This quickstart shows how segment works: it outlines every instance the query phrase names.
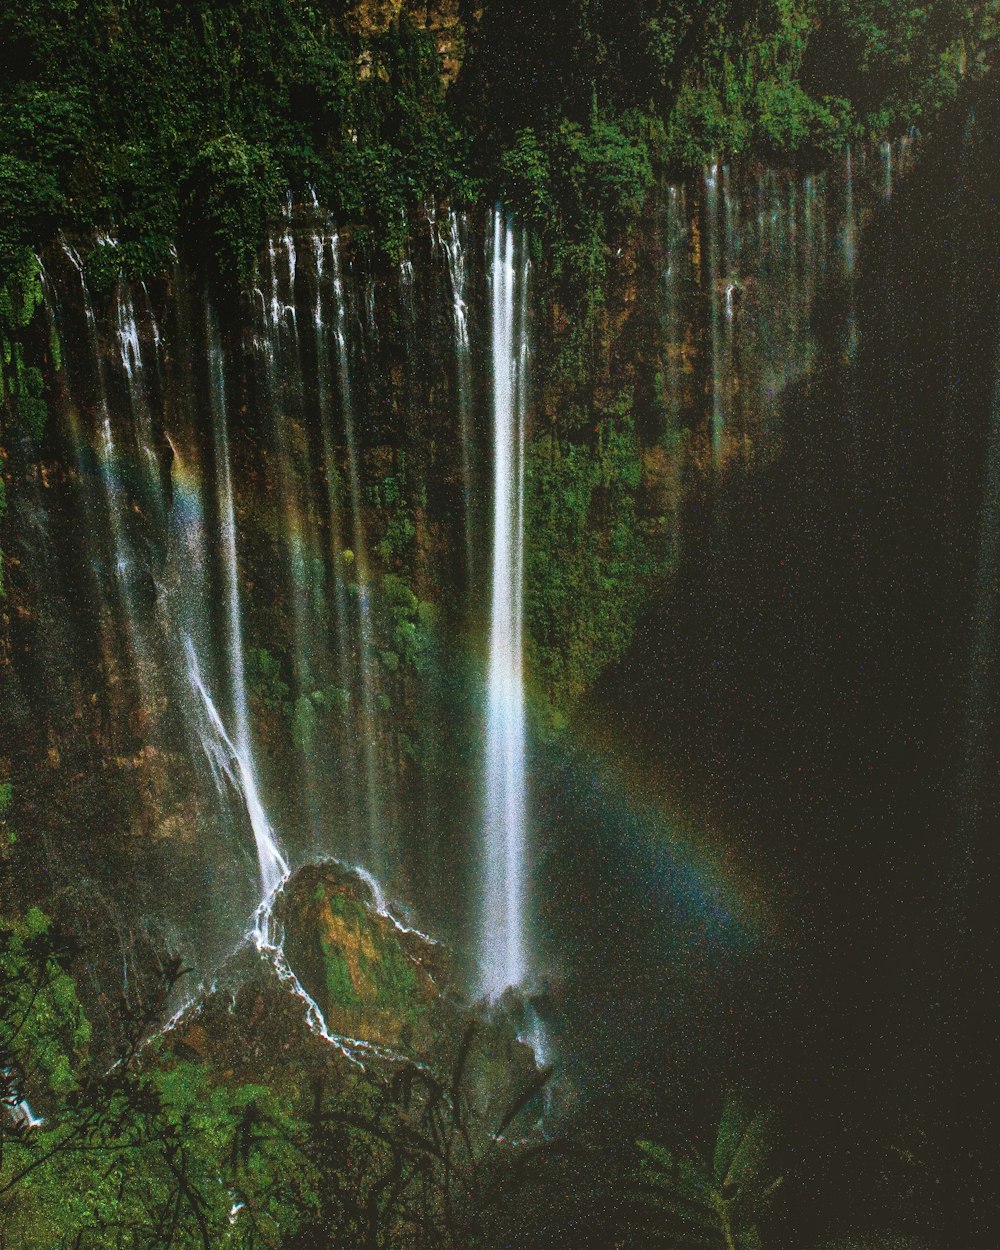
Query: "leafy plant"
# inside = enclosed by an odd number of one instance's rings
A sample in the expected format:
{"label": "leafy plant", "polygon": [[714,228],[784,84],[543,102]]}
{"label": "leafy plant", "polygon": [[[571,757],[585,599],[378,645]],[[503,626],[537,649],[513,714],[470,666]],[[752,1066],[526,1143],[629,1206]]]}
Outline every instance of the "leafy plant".
{"label": "leafy plant", "polygon": [[565,1140],[541,1138],[513,1149],[507,1142],[508,1133],[530,1117],[551,1075],[547,1069],[530,1080],[495,1119],[486,1117],[470,1091],[469,1070],[476,1042],[477,1026],[470,1023],[460,1043],[451,1072],[441,1075],[422,1065],[406,1064],[387,1077],[366,1072],[348,1094],[327,1103],[316,1120],[309,1153],[332,1182],[322,1192],[318,1218],[304,1226],[290,1244],[293,1250],[322,1245],[333,1250],[352,1250],[356,1247],[420,1246],[424,1250],[465,1250],[495,1244],[490,1235],[497,1219],[538,1167],[570,1150]]}
{"label": "leafy plant", "polygon": [[776,1117],[771,1109],[759,1107],[744,1093],[731,1095],[725,1102],[710,1158],[689,1144],[680,1142],[669,1146],[648,1141],[638,1142],[638,1165],[633,1191],[635,1220],[648,1230],[649,1245],[723,1247],[727,1250],[759,1250],[762,1244],[758,1224],[783,1180],[770,1167],[776,1143]]}
{"label": "leafy plant", "polygon": [[278,177],[272,155],[267,149],[233,133],[226,133],[206,143],[195,157],[185,201],[189,230],[204,239],[223,279],[242,288],[247,288],[254,273],[258,243],[264,232],[264,225],[278,199]]}

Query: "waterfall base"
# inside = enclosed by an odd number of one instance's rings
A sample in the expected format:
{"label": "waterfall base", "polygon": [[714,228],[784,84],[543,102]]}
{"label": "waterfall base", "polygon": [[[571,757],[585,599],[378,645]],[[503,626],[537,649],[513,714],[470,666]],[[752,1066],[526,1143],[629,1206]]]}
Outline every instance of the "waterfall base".
{"label": "waterfall base", "polygon": [[463,1002],[454,963],[446,946],[397,921],[367,877],[334,861],[324,861],[293,872],[260,910],[247,942],[227,961],[205,993],[176,1015],[164,1037],[178,1052],[190,1051],[249,1079],[301,1083],[320,1067],[327,1071],[332,1058],[346,1080],[351,1070],[374,1067],[392,1070],[412,1065],[445,1077],[462,1068],[462,1081],[484,1122],[499,1108],[510,1106],[539,1075],[529,1038],[519,1037],[516,1016],[503,1011],[478,1012]]}

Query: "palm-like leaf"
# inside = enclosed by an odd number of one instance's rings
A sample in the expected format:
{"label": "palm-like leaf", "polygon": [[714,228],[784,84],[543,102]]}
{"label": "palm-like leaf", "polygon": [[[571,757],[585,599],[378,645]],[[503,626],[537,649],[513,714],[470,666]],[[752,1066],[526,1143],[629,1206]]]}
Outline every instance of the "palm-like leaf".
{"label": "palm-like leaf", "polygon": [[762,1250],[757,1224],[760,1214],[780,1182],[768,1168],[776,1137],[775,1117],[769,1109],[759,1109],[744,1092],[728,1097],[723,1109],[710,1163],[693,1150],[645,1141],[638,1143],[639,1159],[630,1187],[628,1221],[631,1229],[647,1243],[673,1247],[723,1248],[727,1250]]}

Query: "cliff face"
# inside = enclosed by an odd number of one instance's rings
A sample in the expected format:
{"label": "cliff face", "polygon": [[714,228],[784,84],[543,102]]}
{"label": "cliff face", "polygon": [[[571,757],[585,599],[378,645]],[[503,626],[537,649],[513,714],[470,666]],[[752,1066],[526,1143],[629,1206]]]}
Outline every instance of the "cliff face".
{"label": "cliff face", "polygon": [[[746,1062],[770,1052],[775,1089],[803,1082],[787,1120],[798,1147],[832,1156],[851,1120],[849,1180],[826,1184],[821,1163],[788,1197],[799,1229],[843,1219],[845,1190],[858,1224],[893,1201],[877,1182],[880,1142],[905,1137],[919,1090],[928,1152],[949,1162],[949,1179],[900,1210],[897,1223],[918,1238],[953,1240],[956,1227],[969,1226],[968,1240],[993,1237],[971,1198],[977,1180],[959,1179],[972,1141],[983,1142],[984,1049],[987,968],[995,959],[995,935],[984,930],[996,855],[1000,729],[996,578],[997,408],[1000,273],[992,240],[997,221],[996,94],[992,88],[923,147],[913,178],[899,183],[860,241],[858,286],[839,311],[829,306],[821,370],[784,395],[782,436],[768,458],[739,463],[686,513],[671,593],[651,606],[624,662],[604,678],[586,719],[601,749],[617,755],[629,743],[629,779],[655,802],[671,797],[727,829],[727,840],[762,855],[761,876],[785,898],[794,991],[778,1016],[768,1010],[743,1024]],[[844,330],[851,369],[843,369],[835,335]]]}
{"label": "cliff face", "polygon": [[[192,940],[202,967],[226,952],[257,902],[252,856],[274,834],[294,863],[325,852],[366,866],[468,954],[475,920],[482,796],[480,734],[492,543],[491,281],[485,220],[435,210],[414,222],[404,263],[388,269],[305,204],[273,226],[252,300],[219,307],[182,267],[154,288],[120,281],[107,298],[92,296],[77,246],[66,240],[43,254],[42,300],[24,349],[46,376],[50,420],[42,443],[15,442],[8,467],[7,756],[18,781],[19,825],[40,832],[25,861],[24,892],[42,897],[97,898],[160,941]],[[625,653],[645,599],[670,581],[687,515],[735,467],[766,464],[783,444],[779,396],[809,372],[820,346],[810,321],[822,300],[843,303],[840,352],[851,356],[853,261],[864,218],[912,159],[907,144],[860,152],[821,175],[712,167],[699,183],[659,189],[634,236],[613,249],[592,331],[583,343],[542,256],[528,264],[531,309],[524,509],[526,645],[536,733],[550,738],[607,665]],[[123,857],[137,892],[120,896]]]}
{"label": "cliff face", "polygon": [[434,38],[436,48],[441,61],[442,82],[447,86],[457,78],[461,68],[464,51],[464,27],[460,12],[460,0],[360,0],[349,8],[346,18],[348,29],[364,38],[383,34],[392,25],[404,17],[417,28],[429,32]]}
{"label": "cliff face", "polygon": [[[996,814],[998,429],[995,108],[987,99],[917,173],[909,141],[852,152],[820,174],[718,165],[685,186],[659,187],[634,235],[610,245],[593,315],[584,321],[546,257],[503,218],[430,206],[409,225],[409,252],[390,267],[309,201],[271,224],[251,297],[225,303],[182,263],[149,286],[119,278],[101,295],[85,262],[90,239],[62,239],[45,250],[5,356],[1,774],[15,783],[0,871],[19,900],[39,900],[87,939],[80,989],[104,1031],[114,1030],[117,991],[135,996],[165,948],[214,970],[249,931],[268,956],[227,983],[176,1035],[176,1044],[245,1078],[320,1048],[303,1006],[308,993],[335,1032],[423,1059],[452,1058],[466,1017],[451,989],[468,983],[482,943],[485,674],[497,558],[494,419],[502,386],[526,396],[522,491],[524,620],[530,718],[527,876],[542,900],[532,930],[534,991],[574,1079],[634,1139],[665,1086],[701,1097],[736,1069],[786,1101],[789,1148],[808,1160],[789,1199],[806,1245],[841,1224],[845,1190],[884,1221],[888,1187],[902,1222],[951,1231],[969,1221],[981,1180],[950,1136],[957,1115],[984,1157],[982,1053],[993,936],[985,922]],[[912,1171],[885,1180],[885,1146],[926,1134],[949,1184],[911,1211]],[[844,1184],[826,1175],[842,1146],[846,1106],[865,1130]],[[525,1058],[512,1020],[501,1019],[498,1047],[514,1072]],[[294,868],[262,937],[258,904]],[[300,994],[276,995],[277,953],[298,981]],[[531,293],[515,320],[497,298],[510,287]],[[380,903],[382,891],[414,908],[402,925]],[[417,926],[447,939],[448,954],[409,931]],[[786,931],[770,948],[773,897]],[[927,1120],[914,1113],[914,1090],[929,1091]]]}

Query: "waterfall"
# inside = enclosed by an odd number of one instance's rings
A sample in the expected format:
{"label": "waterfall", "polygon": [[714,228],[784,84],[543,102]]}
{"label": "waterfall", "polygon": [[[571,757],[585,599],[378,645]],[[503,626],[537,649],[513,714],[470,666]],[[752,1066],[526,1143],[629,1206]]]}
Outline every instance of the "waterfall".
{"label": "waterfall", "polygon": [[317,658],[315,644],[325,633],[322,608],[318,626],[313,625],[313,609],[323,590],[315,584],[315,566],[309,554],[318,549],[311,498],[311,466],[308,437],[301,437],[301,417],[305,401],[303,364],[296,306],[297,253],[291,229],[286,227],[277,247],[273,236],[269,239],[265,272],[269,285],[268,297],[261,297],[262,321],[258,343],[265,411],[271,415],[281,554],[287,561],[285,569],[289,612],[295,751],[300,770],[299,789],[315,845],[319,845],[323,817],[314,736],[314,709],[309,697],[313,692]]}
{"label": "waterfall", "polygon": [[201,735],[202,746],[211,764],[228,778],[243,800],[255,840],[262,894],[266,901],[278,887],[289,869],[266,816],[254,765],[247,696],[237,556],[237,542],[226,402],[224,357],[214,310],[208,309],[210,384],[216,466],[220,536],[219,550],[224,570],[223,604],[233,733],[229,734],[204,681],[193,640],[186,638],[189,679],[206,713]]}
{"label": "waterfall", "polygon": [[[528,268],[525,236],[501,211],[487,218],[484,256],[472,252],[473,220],[449,211],[432,218],[434,280],[421,272],[417,253],[398,270],[399,315],[385,317],[398,275],[376,277],[314,204],[316,216],[278,220],[264,246],[253,321],[220,326],[184,266],[156,290],[119,279],[108,301],[92,300],[81,257],[68,241],[52,250],[43,289],[67,362],[51,395],[77,470],[51,482],[72,579],[88,606],[72,623],[107,682],[107,697],[93,704],[120,758],[143,779],[134,817],[161,864],[174,863],[185,888],[143,901],[158,924],[198,923],[198,947],[222,946],[294,862],[318,851],[363,865],[456,933],[471,910],[471,950],[484,996],[533,982],[540,960],[533,947],[522,635]],[[843,288],[847,354],[854,352],[853,275],[866,221],[883,201],[887,163],[897,196],[913,154],[908,143],[859,145],[825,176],[719,163],[664,194],[662,338],[652,348],[665,428],[655,442],[639,431],[650,499],[649,527],[667,557],[691,476],[773,456],[781,448],[781,391],[808,383],[826,299]],[[490,616],[481,706],[470,713],[465,671],[447,653],[454,625],[469,630],[479,611],[461,612],[439,574],[464,565]],[[445,628],[418,632],[432,643],[418,664],[393,643],[397,626],[386,573],[437,605]],[[437,874],[440,846],[457,845],[468,808],[479,809],[471,845],[460,845],[474,863],[475,899],[451,899]],[[378,543],[391,510],[378,479],[397,471],[419,531],[405,550]],[[445,329],[444,356],[421,357],[424,324]],[[493,522],[478,455],[493,466]],[[487,290],[479,351],[477,298]]]}
{"label": "waterfall", "polygon": [[[86,328],[86,339],[94,364],[96,474],[89,472],[89,439],[80,428],[76,414],[71,414],[72,435],[86,511],[91,524],[103,513],[107,521],[102,533],[110,540],[109,562],[118,611],[116,617],[123,635],[125,664],[132,670],[143,715],[153,716],[159,703],[155,642],[151,636],[140,590],[148,571],[145,554],[137,537],[135,516],[129,506],[130,450],[114,432],[108,373],[84,266],[74,248],[64,241],[63,250],[78,275]],[[119,285],[116,336],[118,360],[125,378],[131,416],[135,425],[142,427],[140,392],[141,353],[131,293],[123,278]],[[141,446],[146,429],[135,429],[136,444]],[[91,496],[93,482],[99,483],[99,498]],[[95,538],[102,531],[94,526]]]}
{"label": "waterfall", "polygon": [[[152,517],[161,530],[165,520],[166,504],[163,495],[159,458],[155,446],[150,398],[146,384],[135,304],[129,283],[121,280],[116,303],[116,327],[122,366],[125,375],[133,428],[141,463],[142,493],[152,512]],[[146,294],[147,312],[152,330],[157,370],[159,366],[160,337]]]}
{"label": "waterfall", "polygon": [[[352,552],[357,602],[360,700],[362,719],[360,729],[363,751],[368,830],[368,858],[384,874],[386,854],[380,797],[376,745],[377,722],[375,713],[374,664],[374,629],[365,533],[361,505],[361,482],[358,450],[354,427],[354,411],[349,349],[347,304],[342,272],[338,236],[334,235],[331,244],[331,274],[334,296],[334,331],[340,392],[343,431],[347,452],[348,484],[350,498],[353,548]],[[374,288],[372,288],[371,323],[374,329]]]}
{"label": "waterfall", "polygon": [[486,710],[484,848],[484,878],[479,989],[486,998],[495,999],[509,986],[522,986],[530,970],[526,946],[527,872],[525,742],[526,735],[522,643],[522,610],[524,506],[524,449],[528,352],[527,317],[528,260],[524,237],[516,238],[512,221],[497,207],[493,220],[493,249],[491,265],[494,438],[494,505],[491,615]]}
{"label": "waterfall", "polygon": [[665,206],[667,257],[664,340],[666,410],[673,420],[673,394],[684,386],[676,366],[685,349],[700,360],[706,446],[716,464],[771,454],[780,431],[783,392],[807,378],[820,350],[816,313],[829,290],[831,271],[842,279],[845,355],[849,364],[856,354],[855,275],[858,241],[867,218],[886,195],[885,171],[893,148],[877,145],[846,152],[841,170],[798,175],[765,169],[748,178],[746,172],[713,163],[702,174],[700,233],[693,233],[689,253],[701,291],[694,327],[686,323],[693,310],[683,295],[684,215],[679,218],[677,198],[672,190]]}
{"label": "waterfall", "polygon": [[[334,600],[332,605],[335,619],[337,681],[340,689],[348,697],[353,685],[350,660],[351,652],[349,608],[344,576],[344,541],[340,475],[337,467],[333,420],[331,349],[328,318],[324,314],[324,288],[326,273],[326,259],[334,244],[334,239],[318,232],[313,239],[316,290],[314,310],[314,330],[316,338],[316,385],[323,470],[329,531],[329,562]],[[351,815],[351,852],[356,857],[358,853],[355,825],[360,809],[360,801],[354,743],[348,740],[343,746],[347,775],[347,809]],[[346,357],[341,354],[338,338],[338,361],[343,365]]]}
{"label": "waterfall", "polygon": [[723,366],[723,345],[720,318],[719,279],[718,198],[718,165],[714,164],[707,170],[705,177],[706,199],[706,229],[708,236],[708,275],[710,308],[711,380],[711,440],[714,459],[719,459],[723,446],[723,387],[724,383]]}
{"label": "waterfall", "polygon": [[448,233],[439,237],[446,256],[451,286],[455,344],[456,394],[460,428],[467,580],[471,583],[473,568],[472,479],[472,389],[471,358],[466,299],[466,265],[462,234],[462,219],[453,211],[448,212]]}

